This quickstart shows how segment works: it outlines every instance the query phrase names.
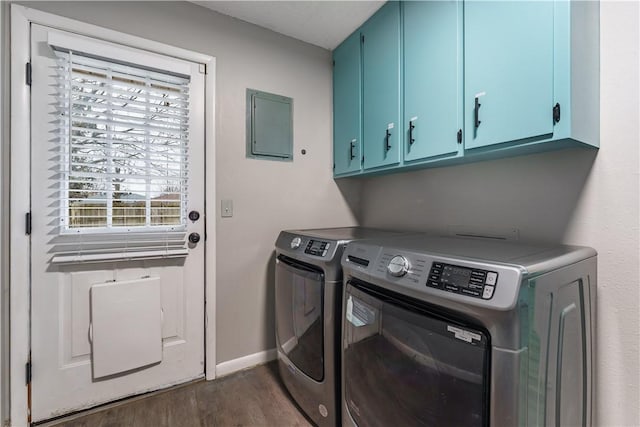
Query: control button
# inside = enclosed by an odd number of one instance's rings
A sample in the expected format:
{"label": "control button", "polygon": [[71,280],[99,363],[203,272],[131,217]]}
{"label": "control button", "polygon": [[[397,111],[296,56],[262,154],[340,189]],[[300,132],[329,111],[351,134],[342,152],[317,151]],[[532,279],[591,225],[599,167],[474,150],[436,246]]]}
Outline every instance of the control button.
{"label": "control button", "polygon": [[429,280],[438,281],[440,280],[440,277],[437,275],[432,274],[429,276]]}
{"label": "control button", "polygon": [[432,268],[443,269],[444,265],[441,263],[433,263],[432,266]]}
{"label": "control button", "polygon": [[302,239],[299,237],[294,237],[290,243],[290,245],[291,249],[295,249],[299,248],[302,242]]}
{"label": "control button", "polygon": [[323,258],[325,255],[326,257],[327,251],[327,250],[324,250],[322,253]]}
{"label": "control button", "polygon": [[486,274],[486,272],[479,270],[474,270],[471,272],[471,276],[473,277],[484,278]]}
{"label": "control button", "polygon": [[495,287],[493,286],[485,286],[484,289],[482,296],[483,299],[488,299],[492,298],[494,291]]}
{"label": "control button", "polygon": [[393,276],[398,277],[404,276],[407,272],[409,268],[409,263],[405,257],[398,255],[392,258],[387,267],[387,271]]}
{"label": "control button", "polygon": [[449,285],[445,285],[444,288],[445,289],[449,291],[456,292],[460,291],[459,290],[459,288],[455,286]]}
{"label": "control button", "polygon": [[473,277],[471,277],[469,283],[473,283],[481,285],[484,285],[484,279],[477,278]]}
{"label": "control button", "polygon": [[483,284],[470,283],[468,286],[469,289],[476,289],[482,291],[482,290],[484,286]]}
{"label": "control button", "polygon": [[429,280],[427,283],[428,286],[436,288],[441,288],[441,284],[440,283],[435,281]]}
{"label": "control button", "polygon": [[493,272],[488,272],[486,276],[486,280],[485,283],[489,285],[496,285],[497,277],[497,273]]}
{"label": "control button", "polygon": [[479,297],[481,294],[480,290],[467,289],[463,289],[462,288],[461,293],[469,295],[476,297]]}
{"label": "control button", "polygon": [[432,268],[430,272],[430,274],[434,274],[439,275],[443,272],[442,271],[441,269],[433,268]]}

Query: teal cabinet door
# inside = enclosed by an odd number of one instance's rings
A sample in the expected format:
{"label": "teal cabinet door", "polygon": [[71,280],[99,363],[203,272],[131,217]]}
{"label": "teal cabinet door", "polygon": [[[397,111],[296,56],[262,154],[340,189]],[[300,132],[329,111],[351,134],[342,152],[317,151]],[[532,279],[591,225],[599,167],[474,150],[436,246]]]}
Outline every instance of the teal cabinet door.
{"label": "teal cabinet door", "polygon": [[362,109],[361,101],[362,97],[360,39],[360,32],[355,32],[333,51],[334,66],[333,75],[333,102],[334,124],[334,176],[361,171]]}
{"label": "teal cabinet door", "polygon": [[386,4],[362,26],[363,94],[363,141],[364,169],[370,169],[399,163],[402,128],[400,124],[401,81],[400,66],[400,2],[392,1]]}
{"label": "teal cabinet door", "polygon": [[463,116],[462,111],[462,1],[411,1],[403,3],[404,41],[404,119],[403,123],[404,139],[404,160],[410,161],[451,154],[456,154],[461,146],[458,142],[458,131],[462,129]]}
{"label": "teal cabinet door", "polygon": [[535,137],[550,136],[553,131],[553,105],[554,1],[477,1],[471,0],[464,3],[465,121],[465,148],[470,149]]}

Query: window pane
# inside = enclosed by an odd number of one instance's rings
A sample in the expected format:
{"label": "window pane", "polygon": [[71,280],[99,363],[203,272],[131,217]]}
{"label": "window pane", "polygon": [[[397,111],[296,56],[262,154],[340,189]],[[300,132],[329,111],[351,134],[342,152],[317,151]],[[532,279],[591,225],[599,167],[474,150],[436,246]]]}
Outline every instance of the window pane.
{"label": "window pane", "polygon": [[188,80],[169,75],[164,82],[160,73],[132,67],[124,67],[99,59],[58,52],[60,57],[61,83],[59,96],[61,153],[61,171],[64,180],[62,201],[63,223],[69,229],[176,226],[186,223],[186,203],[188,127]]}

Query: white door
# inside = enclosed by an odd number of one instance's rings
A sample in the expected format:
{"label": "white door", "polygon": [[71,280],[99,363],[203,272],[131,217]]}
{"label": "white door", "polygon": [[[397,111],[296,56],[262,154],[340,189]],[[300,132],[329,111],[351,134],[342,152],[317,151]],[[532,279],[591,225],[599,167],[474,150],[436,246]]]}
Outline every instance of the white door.
{"label": "white door", "polygon": [[31,91],[31,166],[31,199],[32,224],[31,243],[31,421],[39,421],[131,395],[204,376],[204,75],[197,64],[88,38],[33,24],[31,31],[32,84]]}

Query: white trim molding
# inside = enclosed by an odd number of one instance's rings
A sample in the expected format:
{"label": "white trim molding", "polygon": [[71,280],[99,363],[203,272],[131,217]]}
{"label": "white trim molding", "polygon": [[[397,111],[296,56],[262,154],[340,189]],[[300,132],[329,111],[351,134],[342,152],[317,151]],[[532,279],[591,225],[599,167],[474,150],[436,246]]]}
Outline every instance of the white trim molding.
{"label": "white trim molding", "polygon": [[16,165],[30,165],[30,89],[25,83],[25,65],[29,60],[30,23],[23,10],[15,5],[11,6],[11,89],[10,126],[11,130],[10,143],[10,172],[11,176],[10,185],[10,300],[10,411],[11,425],[15,427],[28,425],[28,390],[24,380],[25,364],[29,358],[30,307],[29,264],[30,254],[29,239],[24,232],[25,214],[30,211],[30,167],[16,167]]}
{"label": "white trim molding", "polygon": [[216,375],[219,377],[224,376],[249,368],[275,360],[277,356],[277,352],[275,348],[259,352],[224,362],[221,363],[216,366]]}
{"label": "white trim molding", "polygon": [[[215,319],[216,269],[215,220],[216,212],[215,171],[215,95],[216,61],[215,57],[108,29],[18,5],[11,4],[11,39],[10,60],[11,64],[10,145],[11,161],[10,212],[10,314],[11,323],[10,330],[10,391],[11,403],[10,414],[12,427],[27,426],[29,422],[28,389],[24,382],[25,367],[30,351],[30,262],[30,239],[25,233],[25,215],[30,209],[30,168],[22,166],[30,164],[30,89],[25,83],[25,65],[30,59],[30,27],[32,23],[138,49],[200,64],[205,74],[205,144],[206,150],[205,173],[206,184],[205,199],[208,203],[210,220],[206,221],[207,239],[205,243],[205,331],[206,379],[213,379],[216,375]],[[33,372],[37,376],[37,366]]]}

